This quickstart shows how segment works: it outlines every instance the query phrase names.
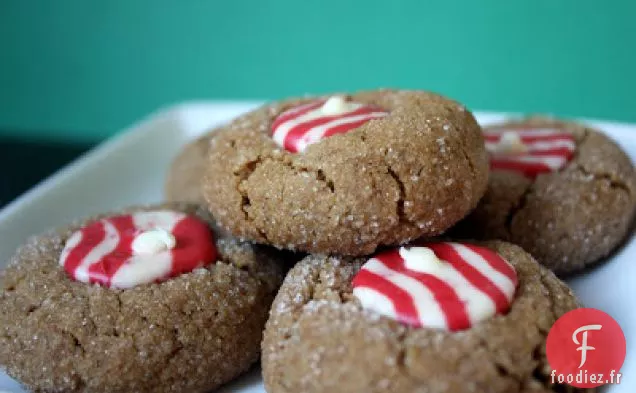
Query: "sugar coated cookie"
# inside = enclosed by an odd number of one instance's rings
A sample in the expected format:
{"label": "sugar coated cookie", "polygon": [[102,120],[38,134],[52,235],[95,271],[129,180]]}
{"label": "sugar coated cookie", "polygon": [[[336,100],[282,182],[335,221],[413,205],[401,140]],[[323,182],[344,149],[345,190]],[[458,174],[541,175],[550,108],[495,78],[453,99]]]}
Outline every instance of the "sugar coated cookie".
{"label": "sugar coated cookie", "polygon": [[368,255],[381,245],[399,244],[421,236],[440,234],[475,208],[487,185],[488,165],[481,129],[471,114],[459,104],[435,94],[419,91],[378,90],[351,94],[334,94],[323,97],[294,99],[268,105],[240,117],[219,132],[212,141],[202,190],[213,215],[236,236],[293,250],[354,255]]}
{"label": "sugar coated cookie", "polygon": [[552,384],[545,349],[547,334],[557,318],[580,305],[571,290],[552,273],[519,247],[508,243],[493,241],[479,244],[450,242],[426,243],[420,242],[363,258],[308,256],[289,272],[274,302],[264,335],[262,363],[266,389],[269,393],[386,392],[396,393],[419,392],[439,393],[486,392],[497,393],[582,391],[568,386]]}
{"label": "sugar coated cookie", "polygon": [[7,373],[35,392],[207,392],[243,373],[258,359],[260,342],[269,307],[283,276],[281,252],[235,240],[217,231],[208,214],[193,206],[182,204],[166,204],[147,208],[134,208],[118,213],[101,216],[33,238],[18,250],[0,280],[0,363]]}
{"label": "sugar coated cookie", "polygon": [[583,125],[544,118],[531,118],[521,121],[510,122],[485,128],[484,132],[492,169],[487,192],[477,208],[451,232],[455,236],[483,239],[502,239],[520,245],[540,262],[560,275],[578,271],[606,256],[629,234],[636,207],[636,172],[632,163],[620,147],[602,133]]}

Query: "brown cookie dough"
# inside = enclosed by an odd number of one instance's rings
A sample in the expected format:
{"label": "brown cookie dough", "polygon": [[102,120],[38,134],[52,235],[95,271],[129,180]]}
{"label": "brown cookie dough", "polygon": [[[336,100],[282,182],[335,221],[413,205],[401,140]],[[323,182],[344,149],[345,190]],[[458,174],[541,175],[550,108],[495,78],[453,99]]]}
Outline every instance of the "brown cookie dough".
{"label": "brown cookie dough", "polygon": [[502,239],[519,245],[529,252],[541,263],[560,275],[578,271],[606,256],[622,241],[629,232],[636,208],[636,172],[630,160],[618,145],[600,132],[578,124],[543,118],[532,118],[522,121],[502,124],[488,129],[502,129],[522,125],[560,129],[573,134],[576,142],[575,156],[559,171],[539,175],[536,179],[529,179],[516,172],[502,171],[491,171],[488,189],[478,207],[449,233],[455,236],[483,239]]}
{"label": "brown cookie dough", "polygon": [[164,188],[164,193],[167,201],[196,203],[200,204],[204,203],[204,199],[202,195],[201,184],[206,164],[210,140],[214,134],[214,130],[207,133],[194,141],[187,144],[174,159],[169,169]]}
{"label": "brown cookie dough", "polygon": [[[66,240],[87,221],[53,232],[35,237],[19,249],[2,276],[0,283],[0,363],[10,375],[36,392],[207,392],[243,373],[258,359],[263,328],[269,308],[283,276],[280,252],[264,247],[256,246],[217,234],[216,242],[219,255],[216,263],[159,283],[141,285],[131,289],[119,290],[73,281],[57,263]],[[213,226],[208,214],[190,205],[180,204],[167,204],[150,208],[134,208],[126,212],[166,209],[195,214]]]}
{"label": "brown cookie dough", "polygon": [[351,255],[364,255],[373,252],[378,246],[402,243],[420,236],[439,234],[462,218],[475,207],[487,184],[488,166],[481,130],[470,112],[458,103],[434,94],[420,91],[377,90],[357,93],[345,97],[349,101],[377,106],[391,112],[385,117],[369,121],[348,133],[331,136],[307,147],[303,153],[293,154],[281,148],[272,138],[272,122],[285,110],[326,97],[294,99],[268,105],[238,118],[219,132],[212,142],[202,190],[213,215],[236,236],[293,250]]}
{"label": "brown cookie dough", "polygon": [[516,268],[519,284],[509,313],[483,321],[469,329],[455,332],[423,328],[413,328],[372,312],[363,310],[357,298],[353,297],[351,281],[366,260],[337,257],[309,256],[294,267],[287,276],[274,302],[264,335],[262,361],[266,389],[269,393],[368,392],[382,393],[421,392],[433,393],[474,392],[560,392],[581,390],[550,384],[550,371],[545,352],[545,343],[548,331],[559,316],[579,306],[571,290],[552,273],[538,264],[518,246],[494,240],[483,244],[500,254]]}

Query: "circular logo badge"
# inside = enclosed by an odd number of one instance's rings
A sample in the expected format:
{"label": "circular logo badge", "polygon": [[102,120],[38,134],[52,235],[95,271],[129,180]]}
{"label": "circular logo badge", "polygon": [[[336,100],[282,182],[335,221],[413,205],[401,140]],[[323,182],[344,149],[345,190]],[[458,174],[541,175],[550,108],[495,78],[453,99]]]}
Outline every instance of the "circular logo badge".
{"label": "circular logo badge", "polygon": [[596,387],[606,384],[619,384],[621,379],[620,369],[625,359],[626,353],[626,343],[624,334],[620,326],[611,316],[604,312],[593,308],[580,308],[569,312],[560,317],[553,326],[548,335],[546,345],[547,360],[552,369],[550,378],[553,383],[566,384],[581,388],[589,388]]}

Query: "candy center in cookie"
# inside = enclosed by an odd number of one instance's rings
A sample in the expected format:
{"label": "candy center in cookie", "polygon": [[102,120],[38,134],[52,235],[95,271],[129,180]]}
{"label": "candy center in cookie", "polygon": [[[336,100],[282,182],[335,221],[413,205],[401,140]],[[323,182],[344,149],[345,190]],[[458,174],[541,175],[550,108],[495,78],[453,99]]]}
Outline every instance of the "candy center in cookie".
{"label": "candy center in cookie", "polygon": [[206,223],[194,217],[179,212],[167,211],[148,211],[105,218],[89,224],[71,235],[60,256],[59,263],[71,277],[78,281],[89,283],[96,283],[115,288],[130,288],[137,285],[160,281],[182,274],[215,261],[217,256],[213,235]]}
{"label": "candy center in cookie", "polygon": [[542,173],[548,173],[562,169],[573,156],[576,149],[576,145],[573,135],[568,132],[554,128],[529,128],[525,127],[515,128],[487,129],[483,131],[486,142],[486,148],[490,155],[490,162],[492,170],[509,170],[518,172],[528,177],[533,178]]}
{"label": "candy center in cookie", "polygon": [[517,284],[517,275],[511,264],[490,249],[470,244],[450,243],[429,243],[410,247],[403,247],[382,252],[369,259],[354,278],[352,283],[354,296],[359,300],[363,308],[380,314],[414,327],[427,327],[455,331],[469,328],[479,322],[498,314],[507,312],[513,300]]}
{"label": "candy center in cookie", "polygon": [[388,112],[378,107],[370,105],[348,101],[343,96],[333,96],[326,100],[320,100],[292,108],[284,112],[276,118],[272,126],[273,138],[276,143],[287,150],[294,153],[301,152],[308,146],[332,135],[345,133],[355,129],[368,121],[386,116]]}

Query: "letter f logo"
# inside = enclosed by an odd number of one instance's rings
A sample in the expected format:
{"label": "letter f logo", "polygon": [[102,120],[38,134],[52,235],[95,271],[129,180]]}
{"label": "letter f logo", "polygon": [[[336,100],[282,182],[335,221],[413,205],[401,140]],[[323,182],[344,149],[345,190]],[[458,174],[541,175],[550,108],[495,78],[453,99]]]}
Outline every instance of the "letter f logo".
{"label": "letter f logo", "polygon": [[[582,326],[577,329],[573,332],[572,339],[575,344],[580,345],[577,349],[577,351],[581,351],[581,360],[580,365],[577,367],[580,368],[585,364],[586,360],[586,355],[588,350],[595,350],[595,348],[587,345],[588,335],[588,331],[593,330],[601,330],[602,326],[603,325],[598,324],[594,325],[588,325]],[[577,335],[582,332],[582,342],[579,342]]]}

